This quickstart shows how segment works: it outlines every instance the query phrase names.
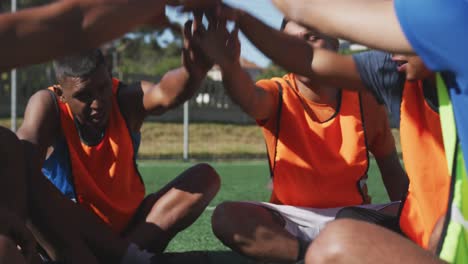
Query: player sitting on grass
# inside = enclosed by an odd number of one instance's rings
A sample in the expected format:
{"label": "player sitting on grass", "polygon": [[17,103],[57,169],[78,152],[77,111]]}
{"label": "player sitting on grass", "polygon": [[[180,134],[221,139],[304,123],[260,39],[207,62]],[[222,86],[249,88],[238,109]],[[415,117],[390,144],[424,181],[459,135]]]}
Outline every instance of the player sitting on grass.
{"label": "player sitting on grass", "polygon": [[[202,32],[194,37],[194,42],[198,44],[205,54],[220,65],[226,90],[234,101],[262,127],[267,145],[273,188],[270,203],[252,202],[225,202],[217,207],[212,217],[213,231],[222,242],[234,250],[257,260],[290,263],[303,258],[306,246],[314,239],[326,223],[333,219],[340,207],[354,205],[380,209],[387,205],[372,205],[367,190],[366,182],[370,151],[376,157],[385,185],[392,201],[400,200],[407,188],[406,176],[399,162],[385,109],[369,94],[343,90],[336,86],[328,86],[309,78],[293,74],[254,83],[239,64],[239,45],[236,28],[232,33],[227,32],[224,22],[218,21],[216,25],[212,25],[206,33]],[[287,34],[307,40],[310,46],[336,51],[338,47],[338,41],[291,22],[284,22],[284,30]],[[282,44],[264,38],[264,42],[273,46]],[[245,27],[256,26],[244,24]]]}
{"label": "player sitting on grass", "polygon": [[[280,65],[292,71],[327,84],[364,92],[368,89],[380,101],[386,104],[394,118],[400,120],[400,133],[403,157],[410,181],[409,191],[399,218],[399,224],[394,231],[402,232],[418,245],[435,253],[444,223],[444,215],[447,210],[450,182],[445,156],[438,106],[435,77],[425,66],[421,59],[416,56],[391,55],[380,52],[366,52],[352,56],[340,55],[325,49],[311,48],[305,41],[288,36],[265,25],[246,13],[239,10],[233,13],[231,9],[229,16],[237,20],[246,36],[262,51]],[[417,247],[401,237],[381,228],[351,221],[340,221],[331,223],[312,245],[309,256],[312,263],[318,263],[330,261],[348,263],[353,261],[349,256],[349,252],[355,252],[357,262],[373,262],[378,258],[397,262],[413,260],[420,257],[422,263],[426,257],[434,260],[435,256]],[[346,208],[338,213],[337,218],[352,218],[374,223],[380,223],[387,218],[377,212],[360,208]],[[390,256],[383,256],[380,250],[368,251],[368,247],[372,247],[380,243],[387,252],[407,252],[407,258],[394,259]],[[289,57],[282,52],[283,46],[290,47]],[[295,54],[296,60],[290,60],[291,54]],[[272,45],[268,43],[282,43],[282,45]],[[269,36],[270,42],[262,41]]]}
{"label": "player sitting on grass", "polygon": [[143,248],[153,252],[162,252],[172,238],[179,232],[193,223],[216,194],[220,186],[219,175],[207,164],[196,165],[188,169],[159,191],[145,197],[145,188],[135,163],[140,137],[140,129],[145,118],[150,115],[159,115],[177,106],[192,96],[199,87],[211,65],[206,59],[187,49],[192,27],[191,23],[187,23],[184,31],[185,43],[182,59],[183,67],[170,71],[164,75],[159,84],[143,81],[131,85],[127,85],[112,77],[108,71],[103,57],[100,51],[96,50],[56,60],[54,66],[59,84],[36,93],[30,100],[26,109],[24,122],[18,132],[19,137],[35,145],[40,156],[44,174],[61,190],[63,194],[97,215],[117,233],[129,239]]}

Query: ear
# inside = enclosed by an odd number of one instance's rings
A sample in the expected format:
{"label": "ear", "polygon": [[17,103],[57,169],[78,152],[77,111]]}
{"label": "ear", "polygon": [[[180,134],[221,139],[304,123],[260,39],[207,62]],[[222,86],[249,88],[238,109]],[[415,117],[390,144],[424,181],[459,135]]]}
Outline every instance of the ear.
{"label": "ear", "polygon": [[61,102],[65,102],[65,97],[63,95],[63,88],[59,85],[55,85],[54,84],[53,89],[54,92]]}

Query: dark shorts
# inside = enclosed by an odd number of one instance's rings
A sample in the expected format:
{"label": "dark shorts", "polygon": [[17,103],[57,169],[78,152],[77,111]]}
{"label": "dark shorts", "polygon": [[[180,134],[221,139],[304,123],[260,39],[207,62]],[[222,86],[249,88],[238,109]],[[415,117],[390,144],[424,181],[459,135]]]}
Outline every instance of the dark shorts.
{"label": "dark shorts", "polygon": [[386,214],[375,210],[357,207],[346,207],[337,212],[336,219],[353,219],[375,224],[386,228],[395,232],[403,235],[399,225],[399,217]]}

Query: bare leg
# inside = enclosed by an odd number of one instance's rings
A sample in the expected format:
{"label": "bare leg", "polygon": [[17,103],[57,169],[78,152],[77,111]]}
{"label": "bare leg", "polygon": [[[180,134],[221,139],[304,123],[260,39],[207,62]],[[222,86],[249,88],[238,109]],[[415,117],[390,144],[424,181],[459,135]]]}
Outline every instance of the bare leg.
{"label": "bare leg", "polygon": [[23,141],[29,166],[29,170],[27,174],[27,180],[30,190],[29,194],[30,216],[33,224],[40,230],[42,235],[61,253],[61,257],[68,263],[114,263],[118,263],[122,258],[128,248],[129,242],[115,234],[102,222],[94,215],[78,205],[64,197],[41,172],[34,164],[38,164],[37,159],[29,143]]}
{"label": "bare leg", "polygon": [[[18,218],[17,222],[21,222],[17,229],[25,226],[26,219],[30,217],[34,225],[38,227],[55,245],[59,245],[59,250],[70,263],[97,263],[97,259],[114,263],[119,260],[126,251],[128,243],[112,233],[104,224],[98,222],[95,216],[63,197],[42,174],[39,167],[36,167],[39,163],[31,148],[27,143],[23,144],[11,130],[0,127],[0,183],[0,205]],[[18,240],[18,237],[12,237],[7,233],[10,239]],[[21,241],[13,241],[22,246]]]}
{"label": "bare leg", "polygon": [[189,226],[199,217],[206,207],[214,197],[220,188],[220,178],[214,169],[207,164],[198,164],[188,169],[156,193],[148,196],[143,202],[140,210],[135,217],[133,227],[130,227],[128,238],[143,248],[155,253],[163,252],[169,242],[176,234]]}
{"label": "bare leg", "polygon": [[22,149],[18,139],[14,133],[8,129],[0,126],[0,175],[1,179],[0,190],[0,206],[17,215],[21,219],[25,220],[28,214],[27,195],[27,186],[26,179],[24,176],[26,173],[26,169],[23,149]]}
{"label": "bare leg", "polygon": [[428,251],[424,250],[409,240],[398,234],[376,225],[354,220],[344,219],[330,222],[309,247],[306,257],[306,263],[316,264],[325,263],[367,264],[376,263],[384,264],[397,263],[444,263]]}
{"label": "bare leg", "polygon": [[217,206],[212,217],[212,226],[214,234],[227,246],[239,253],[259,261],[282,263],[293,263],[298,259],[299,243],[297,239],[284,229],[284,220],[279,216],[264,207],[252,204],[231,202],[225,202]]}

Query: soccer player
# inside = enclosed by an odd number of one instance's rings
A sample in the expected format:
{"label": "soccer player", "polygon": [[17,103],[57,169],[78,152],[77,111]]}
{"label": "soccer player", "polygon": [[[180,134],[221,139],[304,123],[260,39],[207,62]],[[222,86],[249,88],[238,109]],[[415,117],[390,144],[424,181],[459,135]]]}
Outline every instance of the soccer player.
{"label": "soccer player", "polygon": [[[447,212],[445,221],[441,221],[443,235],[438,247],[437,254],[446,261],[453,262],[466,262],[467,257],[466,228],[465,223],[468,218],[466,204],[461,204],[457,201],[466,200],[468,194],[465,160],[462,149],[467,147],[467,127],[465,106],[467,102],[466,92],[468,85],[466,58],[468,54],[465,47],[468,42],[466,23],[467,19],[468,5],[466,1],[460,0],[447,2],[443,1],[433,1],[429,3],[417,0],[407,1],[400,0],[392,1],[369,1],[365,0],[349,2],[345,1],[299,1],[292,3],[280,0],[273,1],[293,19],[312,26],[324,32],[378,48],[398,52],[417,52],[432,71],[441,71],[443,80],[438,81],[438,87],[439,99],[441,103],[442,122],[444,129],[444,144],[447,156],[448,170],[451,175],[453,190],[449,197]],[[447,88],[450,95],[450,100],[447,94]],[[320,19],[325,17],[330,19]],[[458,145],[458,136],[460,141]]]}
{"label": "soccer player", "polygon": [[[144,120],[148,115],[155,114],[159,115],[189,99],[198,88],[211,64],[197,53],[190,53],[186,46],[183,53],[183,66],[165,74],[158,84],[145,81],[127,85],[112,77],[107,70],[103,57],[99,50],[95,50],[74,56],[65,57],[54,62],[56,75],[59,85],[37,92],[30,100],[26,109],[24,122],[18,132],[18,136],[36,146],[42,160],[44,174],[67,196],[97,215],[117,233],[127,237],[141,247],[156,253],[162,252],[171,238],[194,222],[218,191],[220,184],[218,174],[208,164],[200,164],[188,169],[158,192],[145,197],[144,185],[136,167],[135,161],[139,143],[140,129]],[[191,34],[191,23],[186,23],[184,37]],[[48,155],[48,148],[53,148],[53,152]]]}
{"label": "soccer player", "polygon": [[[207,33],[200,32],[201,36],[194,36],[194,43],[199,43],[201,49],[221,67],[224,85],[232,99],[262,127],[268,150],[273,188],[270,203],[252,202],[227,202],[218,206],[212,217],[213,231],[222,242],[236,251],[260,261],[291,262],[302,259],[305,247],[312,241],[327,222],[333,219],[340,206],[363,205],[368,208],[381,209],[386,205],[369,205],[371,200],[367,193],[366,183],[370,151],[375,156],[391,200],[398,201],[406,191],[406,176],[399,162],[384,106],[378,104],[372,95],[340,89],[336,86],[329,86],[309,78],[294,74],[268,80],[262,80],[254,84],[247,73],[242,70],[239,63],[239,44],[237,38],[237,30],[230,34],[226,32],[223,22],[210,26]],[[338,41],[292,22],[284,22],[284,31],[292,37],[306,39],[310,48],[320,48],[335,52],[338,48]],[[250,27],[259,34],[263,34],[253,19],[239,22],[241,29]],[[272,46],[282,44],[266,41]]]}

